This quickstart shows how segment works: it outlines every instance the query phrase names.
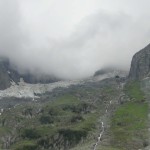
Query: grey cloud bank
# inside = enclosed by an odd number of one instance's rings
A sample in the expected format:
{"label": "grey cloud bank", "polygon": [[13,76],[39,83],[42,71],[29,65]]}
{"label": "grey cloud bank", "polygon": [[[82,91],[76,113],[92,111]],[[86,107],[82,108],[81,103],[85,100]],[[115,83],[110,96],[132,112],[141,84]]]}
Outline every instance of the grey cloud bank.
{"label": "grey cloud bank", "polygon": [[[41,73],[53,75],[67,79],[83,78],[92,75],[97,70],[106,66],[115,66],[122,69],[128,70],[130,65],[131,59],[133,54],[145,46],[150,42],[150,11],[146,9],[150,2],[146,1],[142,6],[145,13],[142,13],[136,9],[141,7],[141,2],[142,1],[136,2],[137,8],[133,7],[131,12],[130,1],[126,1],[126,10],[121,11],[111,4],[110,0],[105,1],[100,1],[108,7],[102,7],[98,6],[99,1],[87,1],[88,4],[85,9],[85,0],[81,2],[77,0],[75,5],[73,1],[73,7],[68,0],[61,1],[63,9],[59,11],[62,8],[56,4],[60,2],[59,0],[44,1],[40,0],[37,1],[33,0],[29,1],[21,0],[23,1],[15,0],[0,0],[0,56],[7,56],[20,72],[29,71],[35,73]],[[116,4],[121,7],[120,1],[115,0]],[[71,11],[70,8],[75,10],[69,14],[65,10]],[[54,5],[56,9],[51,9]],[[137,14],[134,14],[134,9]],[[79,4],[81,8],[78,8]],[[73,14],[77,12],[77,15]]]}

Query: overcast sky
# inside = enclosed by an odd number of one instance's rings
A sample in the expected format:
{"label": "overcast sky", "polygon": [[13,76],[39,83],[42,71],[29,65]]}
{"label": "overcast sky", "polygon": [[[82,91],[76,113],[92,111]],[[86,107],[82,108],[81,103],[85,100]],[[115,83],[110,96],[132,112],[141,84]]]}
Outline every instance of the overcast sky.
{"label": "overcast sky", "polygon": [[35,73],[40,72],[47,74],[51,74],[56,76],[70,79],[73,78],[81,78],[90,76],[97,70],[106,66],[114,66],[128,70],[130,65],[133,54],[150,43],[150,1],[148,0],[73,0],[0,0],[0,56],[5,56],[9,58],[11,62],[15,65],[20,72],[27,70]]}

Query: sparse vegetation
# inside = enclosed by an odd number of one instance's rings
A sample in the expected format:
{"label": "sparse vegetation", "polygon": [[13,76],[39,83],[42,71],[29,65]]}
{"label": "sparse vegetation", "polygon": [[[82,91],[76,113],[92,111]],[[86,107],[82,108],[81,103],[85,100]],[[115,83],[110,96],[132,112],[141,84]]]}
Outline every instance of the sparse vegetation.
{"label": "sparse vegetation", "polygon": [[24,141],[22,141],[13,147],[14,150],[37,150],[37,146],[34,142],[30,140],[31,141],[26,140]]}
{"label": "sparse vegetation", "polygon": [[129,99],[135,99],[137,101],[142,101],[144,98],[144,93],[141,91],[140,86],[140,81],[130,81],[132,82],[128,82],[125,86],[124,90],[126,94],[131,98]]}
{"label": "sparse vegetation", "polygon": [[37,130],[33,128],[26,128],[28,129],[23,129],[21,136],[25,139],[27,138],[30,139],[36,139],[40,137],[40,136]]}
{"label": "sparse vegetation", "polygon": [[[52,149],[70,149],[77,146],[78,144],[82,144],[83,148],[85,144],[89,143],[89,150],[94,143],[96,138],[99,133],[100,127],[100,117],[104,115],[110,101],[115,100],[117,101],[116,97],[120,95],[117,91],[117,88],[115,80],[111,80],[111,85],[109,81],[104,81],[102,85],[98,83],[94,83],[94,85],[89,84],[84,87],[78,87],[74,89],[66,91],[61,94],[54,94],[55,96],[51,100],[49,93],[45,93],[45,100],[43,95],[41,99],[42,103],[35,102],[31,103],[8,110],[0,117],[0,123],[5,125],[0,127],[4,130],[4,134],[0,133],[2,136],[6,134],[12,136],[10,135],[14,134],[17,140],[15,140],[7,147],[16,150],[29,150],[31,149],[36,150],[41,149],[45,150]],[[6,149],[2,141],[0,146],[4,149]],[[11,130],[7,132],[3,129],[7,128]],[[111,146],[108,148],[111,150]],[[44,98],[44,102],[42,101]],[[3,120],[5,120],[3,124]]]}
{"label": "sparse vegetation", "polygon": [[[21,106],[15,109],[9,110],[5,115],[1,117],[1,124],[3,124],[3,119],[6,118],[5,124],[0,129],[5,131],[0,133],[2,136],[3,132],[6,134],[5,128],[8,126],[9,128],[13,128],[12,124],[19,123],[17,128],[17,133],[15,133],[19,140],[18,142],[14,142],[11,146],[16,150],[20,149],[21,150],[27,150],[40,148],[49,149],[54,148],[58,149],[58,147],[71,147],[75,145],[86,138],[90,131],[96,128],[95,127],[97,114],[91,112],[93,108],[93,104],[88,102],[80,101],[76,96],[68,94],[64,94],[63,96],[59,96],[55,101],[48,102],[39,107],[39,106],[28,104],[30,105]],[[14,114],[13,118],[17,118],[14,120],[12,120],[11,114]],[[31,140],[33,142],[27,142]],[[57,143],[57,145],[54,144]]]}
{"label": "sparse vegetation", "polygon": [[112,123],[111,130],[113,134],[112,143],[112,145],[122,148],[124,147],[124,149],[133,149],[131,150],[143,148],[145,146],[144,142],[145,143],[147,138],[146,127],[147,129],[148,114],[148,105],[146,101],[142,101],[143,97],[144,99],[144,95],[143,93],[140,89],[140,83],[138,82],[131,82],[133,83],[128,83],[125,87],[125,91],[131,99],[131,101],[129,102],[127,102],[119,107],[116,111],[112,118]]}
{"label": "sparse vegetation", "polygon": [[46,115],[42,115],[40,118],[41,125],[42,124],[49,124],[54,123],[54,118],[50,116]]}

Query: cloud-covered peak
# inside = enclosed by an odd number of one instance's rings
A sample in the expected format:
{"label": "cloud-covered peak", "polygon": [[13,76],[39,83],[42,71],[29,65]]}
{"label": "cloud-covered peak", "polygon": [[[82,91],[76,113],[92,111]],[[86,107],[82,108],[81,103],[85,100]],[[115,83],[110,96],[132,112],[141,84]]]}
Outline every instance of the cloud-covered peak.
{"label": "cloud-covered peak", "polygon": [[[109,0],[94,1],[86,0],[73,2],[68,0],[43,1],[39,0],[22,1],[16,0],[12,1],[8,0],[0,0],[0,56],[7,56],[20,72],[29,71],[33,73],[40,73],[48,74],[67,79],[78,78],[83,78],[92,75],[95,71],[108,66],[115,66],[118,68],[129,69],[131,59],[133,54],[150,42],[150,23],[149,18],[150,12],[147,6],[150,2],[146,1],[141,6],[141,1],[136,2],[136,6],[130,1],[123,1],[124,7],[119,0],[115,0],[113,3]],[[145,7],[144,12],[140,12],[140,8]]]}

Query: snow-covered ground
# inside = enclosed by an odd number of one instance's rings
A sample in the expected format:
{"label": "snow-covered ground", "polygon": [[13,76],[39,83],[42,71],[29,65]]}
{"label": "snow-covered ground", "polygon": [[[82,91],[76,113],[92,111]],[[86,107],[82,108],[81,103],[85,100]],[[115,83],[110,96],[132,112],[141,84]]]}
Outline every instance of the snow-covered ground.
{"label": "snow-covered ground", "polygon": [[4,90],[0,90],[0,98],[7,97],[15,97],[20,98],[24,97],[33,98],[37,98],[36,94],[40,94],[44,93],[48,91],[51,91],[56,88],[63,87],[67,88],[68,87],[71,85],[81,84],[81,81],[77,80],[79,81],[62,81],[46,84],[30,84],[26,83],[21,79],[18,85],[14,82],[13,81],[11,87]]}
{"label": "snow-covered ground", "polygon": [[20,81],[17,85],[16,83],[12,81],[12,83],[11,87],[4,90],[0,90],[0,99],[4,97],[8,97],[27,98],[39,98],[35,95],[44,93],[50,91],[51,91],[56,88],[63,87],[63,88],[67,88],[72,85],[83,84],[87,82],[97,82],[107,78],[115,77],[116,74],[120,75],[121,76],[125,76],[117,72],[117,73],[114,71],[112,72],[108,72],[108,73],[93,77],[89,78],[85,80],[78,80],[60,81],[56,82],[47,84],[29,84],[24,82],[23,79],[20,79]]}

